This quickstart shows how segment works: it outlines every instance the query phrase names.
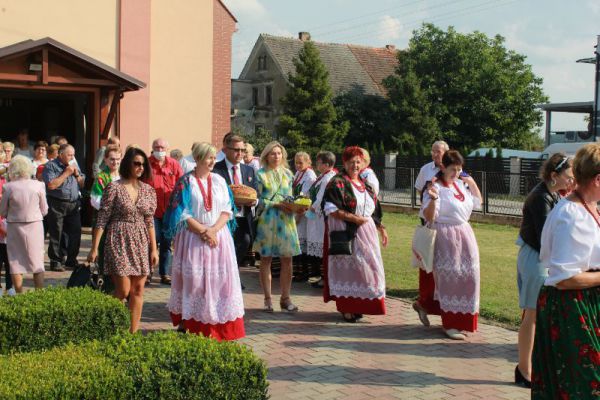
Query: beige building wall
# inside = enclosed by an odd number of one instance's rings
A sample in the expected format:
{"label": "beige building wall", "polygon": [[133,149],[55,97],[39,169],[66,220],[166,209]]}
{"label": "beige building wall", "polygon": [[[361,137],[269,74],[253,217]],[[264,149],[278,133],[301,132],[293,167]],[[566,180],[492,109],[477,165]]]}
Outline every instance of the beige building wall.
{"label": "beige building wall", "polygon": [[152,1],[151,52],[150,80],[149,85],[151,93],[150,102],[150,138],[162,137],[169,139],[170,149],[179,148],[185,154],[189,154],[193,141],[211,141],[212,125],[212,91],[213,1],[171,0],[169,1]]}
{"label": "beige building wall", "polygon": [[46,37],[50,37],[90,56],[112,67],[117,67],[118,41],[118,16],[119,0],[54,0],[50,1],[42,0],[0,0],[0,48],[9,45],[29,39],[35,40]]}

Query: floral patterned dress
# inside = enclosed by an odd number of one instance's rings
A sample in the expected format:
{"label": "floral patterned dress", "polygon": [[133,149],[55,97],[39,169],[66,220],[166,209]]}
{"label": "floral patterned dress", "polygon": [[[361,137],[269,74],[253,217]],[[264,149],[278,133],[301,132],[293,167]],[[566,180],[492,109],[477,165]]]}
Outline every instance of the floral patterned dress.
{"label": "floral patterned dress", "polygon": [[295,220],[293,214],[288,214],[278,209],[274,205],[281,202],[288,196],[292,195],[293,176],[291,171],[281,167],[274,170],[262,168],[257,171],[258,187],[258,194],[260,206],[265,208],[258,218],[256,237],[253,246],[253,251],[259,252],[262,257],[292,257],[301,253]]}
{"label": "floral patterned dress", "polygon": [[153,217],[157,204],[155,190],[147,184],[140,182],[138,197],[135,204],[121,181],[112,182],[107,186],[102,197],[101,204],[96,223],[97,228],[105,229],[106,238],[104,252],[104,273],[109,275],[128,276],[144,276],[150,273],[149,259],[150,247],[148,229],[153,227]]}

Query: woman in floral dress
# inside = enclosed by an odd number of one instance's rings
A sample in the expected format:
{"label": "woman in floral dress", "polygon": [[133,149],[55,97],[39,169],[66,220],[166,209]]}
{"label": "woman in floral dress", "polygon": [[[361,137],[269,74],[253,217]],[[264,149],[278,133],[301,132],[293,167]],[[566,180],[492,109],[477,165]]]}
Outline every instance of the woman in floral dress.
{"label": "woman in floral dress", "polygon": [[290,296],[292,276],[292,257],[301,253],[298,238],[293,212],[283,201],[292,194],[293,176],[287,165],[287,153],[284,147],[275,141],[268,144],[264,149],[260,157],[262,168],[257,171],[259,207],[263,210],[258,219],[256,236],[253,246],[253,250],[260,253],[260,275],[264,296],[264,311],[273,312],[271,296],[271,263],[273,257],[279,257],[281,261],[280,283],[281,289],[280,305],[282,310],[290,312],[298,311],[298,307],[292,303]]}
{"label": "woman in floral dress", "polygon": [[178,182],[172,195],[164,219],[166,237],[174,239],[174,248],[172,268],[171,294],[168,307],[173,325],[179,325],[179,329],[221,340],[234,340],[244,337],[244,307],[233,239],[227,224],[232,219],[233,209],[229,188],[224,178],[212,171],[215,164],[216,149],[208,143],[201,143],[193,147],[192,154],[196,163],[195,169],[183,176]]}
{"label": "woman in floral dress", "polygon": [[575,156],[572,169],[577,186],[571,194],[560,200],[547,217],[542,231],[540,257],[541,263],[548,267],[548,275],[538,297],[535,340],[532,361],[532,399],[600,399],[600,217],[597,206],[600,196],[600,143],[590,143],[581,148]]}
{"label": "woman in floral dress", "polygon": [[158,255],[153,221],[153,217],[156,206],[156,195],[154,189],[142,181],[150,178],[151,174],[150,164],[145,153],[137,147],[131,147],[126,152],[119,169],[121,179],[108,185],[105,189],[93,234],[93,242],[88,258],[89,263],[97,260],[100,239],[106,229],[104,256],[104,273],[112,276],[115,287],[114,296],[123,301],[128,300],[131,317],[130,333],[134,333],[138,330],[142,312],[144,284],[151,267],[158,263]]}

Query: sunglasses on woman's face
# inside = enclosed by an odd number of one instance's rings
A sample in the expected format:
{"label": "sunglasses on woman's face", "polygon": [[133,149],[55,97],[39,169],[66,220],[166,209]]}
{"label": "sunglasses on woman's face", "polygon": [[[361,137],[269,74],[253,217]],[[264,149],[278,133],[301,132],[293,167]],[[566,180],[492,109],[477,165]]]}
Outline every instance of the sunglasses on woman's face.
{"label": "sunglasses on woman's face", "polygon": [[144,167],[144,163],[139,161],[134,161],[132,162],[133,166],[138,167]]}

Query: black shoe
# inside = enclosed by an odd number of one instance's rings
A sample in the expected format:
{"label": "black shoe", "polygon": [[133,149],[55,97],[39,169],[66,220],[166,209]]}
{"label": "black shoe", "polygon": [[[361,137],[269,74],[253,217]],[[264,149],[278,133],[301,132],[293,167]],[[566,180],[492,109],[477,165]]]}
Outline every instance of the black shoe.
{"label": "black shoe", "polygon": [[245,290],[246,289],[245,285],[241,282],[240,281],[241,286],[241,290]]}
{"label": "black shoe", "polygon": [[531,388],[531,381],[526,379],[522,374],[517,364],[515,368],[515,384],[522,386],[526,388]]}
{"label": "black shoe", "polygon": [[60,263],[53,261],[51,261],[50,264],[50,270],[56,272],[64,272],[65,270],[65,269]]}
{"label": "black shoe", "polygon": [[351,317],[349,317],[344,313],[342,313],[343,320],[349,323],[356,323],[357,320],[354,314],[347,313],[349,314],[347,315],[351,315]]}

